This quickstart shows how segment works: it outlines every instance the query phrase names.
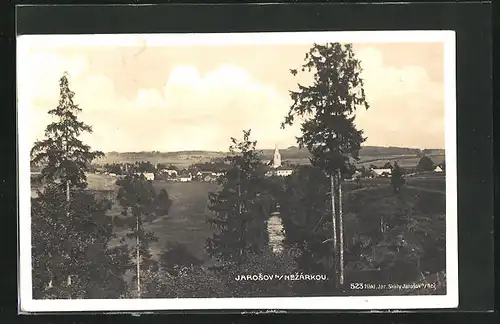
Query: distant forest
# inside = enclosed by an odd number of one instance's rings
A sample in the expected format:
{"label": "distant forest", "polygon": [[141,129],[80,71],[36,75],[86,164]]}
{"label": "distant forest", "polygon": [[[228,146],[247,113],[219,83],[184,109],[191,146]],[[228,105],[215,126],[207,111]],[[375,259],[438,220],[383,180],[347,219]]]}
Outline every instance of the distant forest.
{"label": "distant forest", "polygon": [[[423,155],[444,154],[445,150],[443,149],[426,149],[422,150],[417,148],[393,147],[371,146],[363,146],[359,155],[363,157],[378,157],[404,155]],[[135,158],[162,157],[166,158],[168,157],[172,158],[185,156],[194,157],[208,157],[212,158],[223,157],[227,155],[227,152],[208,151],[195,150],[197,151],[187,151],[165,152],[154,151],[144,152],[110,152],[105,155],[111,156],[115,156]],[[294,146],[292,146],[285,149],[280,149],[280,153],[283,159],[295,159],[308,158],[310,154],[307,149],[300,149]],[[269,158],[273,156],[274,149],[263,149],[261,151],[263,157]]]}

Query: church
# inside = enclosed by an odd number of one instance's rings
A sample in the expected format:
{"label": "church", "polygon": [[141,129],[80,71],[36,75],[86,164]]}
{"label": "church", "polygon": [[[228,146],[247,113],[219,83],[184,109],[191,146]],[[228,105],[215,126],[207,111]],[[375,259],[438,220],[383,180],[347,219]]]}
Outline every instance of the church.
{"label": "church", "polygon": [[283,177],[291,175],[293,173],[293,169],[292,169],[288,167],[282,166],[282,162],[281,155],[279,151],[278,146],[276,145],[274,153],[273,158],[268,164],[271,168],[272,169],[265,174],[268,176],[281,176]]}

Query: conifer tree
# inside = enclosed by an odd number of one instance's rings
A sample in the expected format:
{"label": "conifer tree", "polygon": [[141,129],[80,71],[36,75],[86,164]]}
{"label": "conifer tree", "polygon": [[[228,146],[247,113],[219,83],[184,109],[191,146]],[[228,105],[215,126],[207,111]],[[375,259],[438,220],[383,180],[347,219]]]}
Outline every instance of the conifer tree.
{"label": "conifer tree", "polygon": [[92,161],[105,155],[99,151],[91,151],[91,148],[80,140],[78,138],[83,132],[92,133],[92,127],[78,120],[77,116],[82,110],[73,100],[75,93],[69,89],[68,73],[64,73],[59,82],[60,92],[59,106],[47,112],[57,120],[47,126],[45,132],[45,139],[36,141],[31,151],[31,161],[32,165],[43,164],[40,177],[43,181],[53,183],[58,182],[65,189],[66,195],[66,201],[69,202],[71,189],[75,188],[82,189],[87,186],[85,172],[87,172]]}
{"label": "conifer tree", "polygon": [[[145,222],[153,217],[158,213],[158,209],[161,208],[163,213],[168,213],[159,202],[159,198],[151,182],[146,180],[143,175],[137,175],[130,173],[123,179],[116,182],[120,187],[117,195],[117,199],[123,208],[122,215],[129,216],[129,220],[130,232],[127,233],[126,237],[135,241],[130,250],[130,258],[135,264],[135,272],[134,276],[135,282],[135,297],[140,298],[145,294],[143,279],[148,272],[155,271],[158,265],[152,258],[149,243],[158,241],[154,233],[145,229]],[[125,243],[125,238],[123,238],[121,243]],[[162,196],[167,194],[165,192]]]}
{"label": "conifer tree", "polygon": [[431,158],[425,155],[423,156],[422,156],[417,165],[416,168],[419,171],[433,171],[435,166],[434,163]]}
{"label": "conifer tree", "polygon": [[263,194],[265,167],[262,163],[256,150],[256,141],[250,141],[250,130],[243,132],[243,142],[231,137],[230,155],[225,159],[231,167],[224,176],[218,179],[221,189],[216,193],[209,193],[209,210],[213,213],[207,220],[216,230],[215,234],[207,240],[207,252],[220,260],[238,264],[244,263],[249,253],[258,253],[268,241],[266,226],[266,208],[269,201],[267,195]]}
{"label": "conifer tree", "polygon": [[[69,87],[68,76],[66,72],[60,79],[60,97],[58,107],[47,112],[57,120],[47,126],[44,139],[36,142],[31,151],[31,166],[42,166],[39,179],[43,187],[38,192],[38,197],[32,199],[32,231],[33,293],[36,298],[87,298],[97,293],[98,286],[103,296],[109,294],[113,296],[112,290],[119,295],[124,283],[121,276],[124,265],[120,247],[109,249],[108,244],[113,237],[111,222],[105,214],[109,207],[109,203],[98,201],[94,195],[83,191],[87,186],[86,175],[92,160],[104,154],[93,150],[77,138],[84,132],[91,133],[93,128],[78,120],[77,115],[81,110],[73,101],[74,94]],[[107,292],[101,291],[110,285],[114,288]]]}
{"label": "conifer tree", "polygon": [[[300,147],[307,147],[312,155],[311,163],[325,171],[330,177],[333,233],[334,257],[338,256],[335,263],[339,283],[343,285],[343,231],[341,175],[345,173],[351,163],[352,159],[357,159],[361,144],[365,139],[362,131],[357,129],[355,123],[355,112],[358,107],[362,106],[368,109],[369,105],[366,101],[363,86],[363,81],[360,76],[361,70],[360,62],[356,58],[351,44],[329,43],[325,44],[314,44],[305,55],[304,63],[300,68],[300,72],[311,73],[313,79],[310,85],[298,84],[298,89],[289,92],[293,103],[281,127],[293,124],[296,118],[300,118],[302,134],[297,140]],[[292,68],[291,74],[295,76],[299,71]]]}

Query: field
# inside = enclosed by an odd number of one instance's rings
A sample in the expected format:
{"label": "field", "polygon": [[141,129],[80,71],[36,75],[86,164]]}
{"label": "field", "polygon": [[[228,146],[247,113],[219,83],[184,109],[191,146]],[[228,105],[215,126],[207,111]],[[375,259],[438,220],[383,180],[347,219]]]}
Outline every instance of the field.
{"label": "field", "polygon": [[[158,181],[153,181],[153,185],[158,190],[165,188],[173,202],[169,215],[154,220],[147,225],[148,229],[154,232],[159,240],[151,245],[153,255],[158,256],[164,249],[168,241],[178,242],[186,245],[191,252],[201,259],[206,260],[207,256],[204,250],[206,239],[214,232],[206,222],[208,193],[217,190],[217,184],[196,182],[188,183],[181,183]],[[445,197],[445,183],[443,174],[430,173],[419,177],[409,178],[403,190],[403,195],[410,197],[423,196],[428,202],[432,213],[433,201],[442,201]],[[373,179],[364,179],[362,183],[363,189],[356,190],[356,184],[352,182],[346,182],[343,187],[347,198],[350,192],[364,192],[362,200],[384,199],[393,196],[390,187],[390,180],[385,178],[377,178]],[[113,178],[99,175],[92,175],[89,182],[94,189],[111,189]],[[121,208],[115,203],[108,215],[120,216]],[[359,217],[369,217],[368,210],[364,210]],[[440,207],[436,207],[435,213],[445,212]],[[116,228],[119,236],[124,235],[123,230]],[[350,212],[347,204],[345,212]],[[382,193],[381,198],[377,192]]]}
{"label": "field", "polygon": [[[156,219],[148,224],[148,229],[154,232],[159,239],[158,243],[153,243],[152,249],[154,254],[160,253],[167,241],[172,241],[186,244],[190,251],[199,257],[205,259],[204,247],[207,237],[211,235],[212,230],[206,222],[208,193],[217,191],[217,184],[196,182],[188,183],[167,182],[156,180],[152,183],[157,190],[166,189],[173,202],[168,216]],[[445,196],[445,174],[432,172],[407,178],[407,182],[403,188],[405,192],[425,192],[440,196]],[[105,191],[116,193],[117,188],[115,184],[116,178],[104,175],[88,174],[87,178],[90,190]],[[362,179],[361,184],[364,191],[372,192],[378,188],[390,188],[390,180],[386,178],[375,178],[373,179]],[[107,215],[111,216],[120,217],[121,207],[115,202]],[[354,182],[345,182],[343,189],[346,194],[352,190],[358,191]],[[123,234],[123,230],[118,227],[116,232]]]}
{"label": "field", "polygon": [[[159,241],[151,243],[152,256],[157,257],[162,252],[169,241],[185,244],[189,251],[202,260],[206,260],[205,246],[206,240],[212,234],[212,230],[208,225],[206,221],[208,193],[217,190],[217,184],[196,182],[188,183],[182,183],[158,181],[153,181],[153,185],[157,190],[166,189],[173,202],[170,210],[169,215],[158,218],[146,224],[148,230],[153,232]],[[120,217],[121,208],[115,203],[109,213],[110,216]],[[125,234],[123,228],[117,228],[118,237],[122,237]]]}
{"label": "field", "polygon": [[191,183],[168,183],[155,180],[154,185],[157,190],[165,188],[173,202],[168,216],[159,219],[151,223],[148,229],[154,232],[160,240],[152,246],[154,252],[159,253],[164,248],[167,241],[171,241],[185,244],[191,252],[201,259],[206,259],[206,255],[204,251],[206,240],[212,234],[212,230],[206,222],[208,193],[217,190],[217,184],[193,182]]}
{"label": "field", "polygon": [[[396,161],[400,167],[407,168],[412,168],[416,167],[420,159],[419,155],[394,155],[392,156],[381,156],[373,157],[361,156],[359,161],[358,166],[363,166],[368,167],[373,164],[378,167],[382,166],[389,161],[392,165]],[[435,165],[440,164],[445,160],[445,156],[443,152],[443,154],[429,154],[428,156],[431,158]]]}
{"label": "field", "polygon": [[113,163],[133,163],[143,161],[148,161],[155,165],[159,163],[163,163],[167,165],[173,165],[179,168],[186,168],[195,163],[200,163],[209,162],[215,158],[224,158],[228,153],[218,152],[201,151],[201,152],[192,151],[190,152],[170,152],[162,153],[145,152],[115,153],[117,152],[108,153],[96,162],[100,164]]}
{"label": "field", "polygon": [[[414,190],[424,191],[428,192],[432,192],[444,195],[446,191],[445,173],[427,172],[428,173],[423,173],[412,176],[408,176],[404,188]],[[369,188],[379,187],[383,186],[388,187],[390,186],[390,178],[373,178],[369,179],[362,179],[360,184],[364,187]],[[344,184],[344,190],[350,190],[355,188],[356,186],[355,182],[351,181]]]}
{"label": "field", "polygon": [[[186,168],[193,164],[208,162],[216,158],[220,159],[228,155],[228,152],[200,151],[185,151],[181,152],[139,152],[119,153],[115,152],[107,153],[105,157],[96,162],[100,164],[111,163],[133,163],[137,161],[149,161],[154,164],[161,163],[168,165],[174,165],[180,168]],[[373,164],[378,167],[383,165],[387,162],[398,162],[399,165],[406,168],[414,168],[418,163],[421,152],[417,149],[405,148],[383,147],[363,147],[360,152],[358,165],[367,167]],[[307,150],[292,147],[284,149],[279,149],[283,163],[304,165],[309,163],[310,154]],[[444,150],[429,150],[425,154],[432,159],[435,164],[439,164],[444,161],[445,154]],[[260,154],[263,161],[271,160],[274,153],[274,149],[262,149]]]}
{"label": "field", "polygon": [[[361,280],[391,282],[413,278],[405,282],[417,281],[420,273],[431,276],[444,271],[444,247],[446,199],[445,192],[445,173],[428,172],[408,178],[399,195],[394,195],[388,178],[363,179],[361,189],[357,188],[355,182],[345,182],[343,188],[346,248],[346,280]],[[348,261],[349,247],[355,236],[370,235],[379,225],[379,219],[386,216],[390,218],[408,208],[412,210],[412,216],[424,229],[425,235],[424,244],[430,252],[425,254],[420,261],[418,275],[415,271],[416,267],[407,270],[374,271],[377,277],[366,277],[372,273],[349,268],[358,262],[357,257]],[[190,252],[202,260],[210,262],[205,250],[206,239],[212,235],[213,229],[207,224],[207,194],[218,190],[217,184],[200,182],[181,183],[155,180],[152,185],[158,190],[165,188],[173,202],[169,214],[146,222],[147,229],[153,232],[159,240],[150,244],[152,254],[155,259],[163,252],[168,242],[176,242],[185,245]],[[116,178],[104,175],[88,174],[89,189],[104,193],[111,197],[116,194],[117,187],[114,183]],[[115,222],[116,243],[127,233],[127,229]],[[121,208],[115,201],[108,215],[120,219]],[[403,294],[403,291],[394,293]],[[375,250],[380,249],[374,245]],[[133,240],[128,243],[134,244]],[[130,279],[128,274],[125,278]]]}
{"label": "field", "polygon": [[[173,202],[168,216],[158,218],[147,224],[148,230],[153,231],[158,238],[158,242],[152,243],[151,247],[153,255],[157,256],[164,248],[168,240],[185,244],[191,252],[201,259],[207,259],[204,250],[206,239],[213,232],[206,222],[208,193],[216,191],[218,186],[213,183],[197,182],[187,183],[167,182],[154,180],[153,185],[158,192],[161,189],[166,189]],[[104,194],[109,198],[113,198],[116,194],[118,188],[115,184],[116,178],[105,175],[100,175],[89,173],[87,176],[88,188],[98,193]],[[112,207],[107,216],[123,219],[121,215],[122,209],[116,201],[113,201]],[[125,234],[124,228],[117,224],[116,231],[118,235],[116,242]],[[32,197],[36,197],[36,188],[32,188]]]}

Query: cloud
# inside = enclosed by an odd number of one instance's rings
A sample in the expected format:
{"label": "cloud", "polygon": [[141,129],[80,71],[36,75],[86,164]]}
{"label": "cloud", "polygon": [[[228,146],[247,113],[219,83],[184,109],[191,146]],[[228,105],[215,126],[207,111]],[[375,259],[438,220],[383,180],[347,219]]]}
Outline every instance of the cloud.
{"label": "cloud", "polygon": [[[147,88],[137,88],[135,93],[123,95],[116,90],[112,75],[96,74],[91,72],[92,62],[90,56],[78,55],[69,56],[54,52],[33,51],[19,59],[19,105],[22,111],[28,111],[29,126],[22,135],[33,141],[43,135],[44,128],[51,120],[46,111],[58,105],[58,80],[65,70],[70,73],[70,87],[75,93],[75,101],[83,110],[80,116],[81,120],[93,126],[94,133],[81,138],[94,148],[106,151],[168,151],[192,149],[227,150],[231,137],[241,138],[243,129],[252,129],[252,137],[259,142],[259,147],[271,149],[276,143],[281,147],[295,145],[295,136],[300,135],[299,124],[281,131],[280,125],[291,104],[287,92],[274,88],[284,82],[294,85],[295,80],[284,70],[283,75],[276,75],[276,82],[263,83],[242,66],[226,62],[202,73],[195,65],[174,65],[163,78],[164,82]],[[424,67],[410,64],[397,68],[386,63],[382,52],[374,47],[366,47],[356,52],[362,63],[367,99],[371,106],[368,111],[358,110],[356,122],[368,138],[367,145],[392,145],[426,147],[444,146],[444,111],[443,84],[431,80]],[[153,68],[143,73],[155,73]]]}
{"label": "cloud", "polygon": [[[289,106],[288,98],[279,93],[271,86],[260,83],[252,78],[249,72],[242,68],[232,64],[224,64],[202,75],[195,66],[175,66],[165,78],[165,83],[163,87],[145,89],[139,88],[133,100],[128,100],[116,93],[112,81],[104,75],[89,74],[86,70],[85,59],[81,57],[66,59],[55,54],[47,54],[54,66],[47,79],[37,71],[37,81],[27,81],[27,75],[22,76],[23,87],[19,94],[35,118],[31,119],[31,140],[41,137],[46,124],[51,121],[46,112],[58,103],[58,79],[66,69],[70,74],[70,87],[75,93],[75,101],[83,110],[80,116],[81,120],[93,126],[93,135],[82,135],[82,139],[89,143],[94,148],[106,151],[172,150],[198,149],[227,150],[231,137],[241,138],[243,129],[252,129],[253,138],[259,141],[259,147],[274,147],[275,143],[294,145],[294,137],[289,135],[295,129],[281,130],[280,126],[284,113]],[[35,56],[30,64],[36,66],[43,65],[45,61]],[[44,85],[44,91],[33,91],[39,82]]]}
{"label": "cloud", "polygon": [[362,74],[367,100],[371,106],[368,111],[359,110],[357,117],[357,125],[365,131],[365,135],[368,137],[367,144],[376,145],[380,143],[387,143],[394,146],[433,147],[437,144],[444,148],[444,87],[443,83],[432,81],[423,66],[408,66],[397,68],[385,64],[381,51],[373,47],[368,48],[358,51],[357,56],[361,61],[363,70]]}

